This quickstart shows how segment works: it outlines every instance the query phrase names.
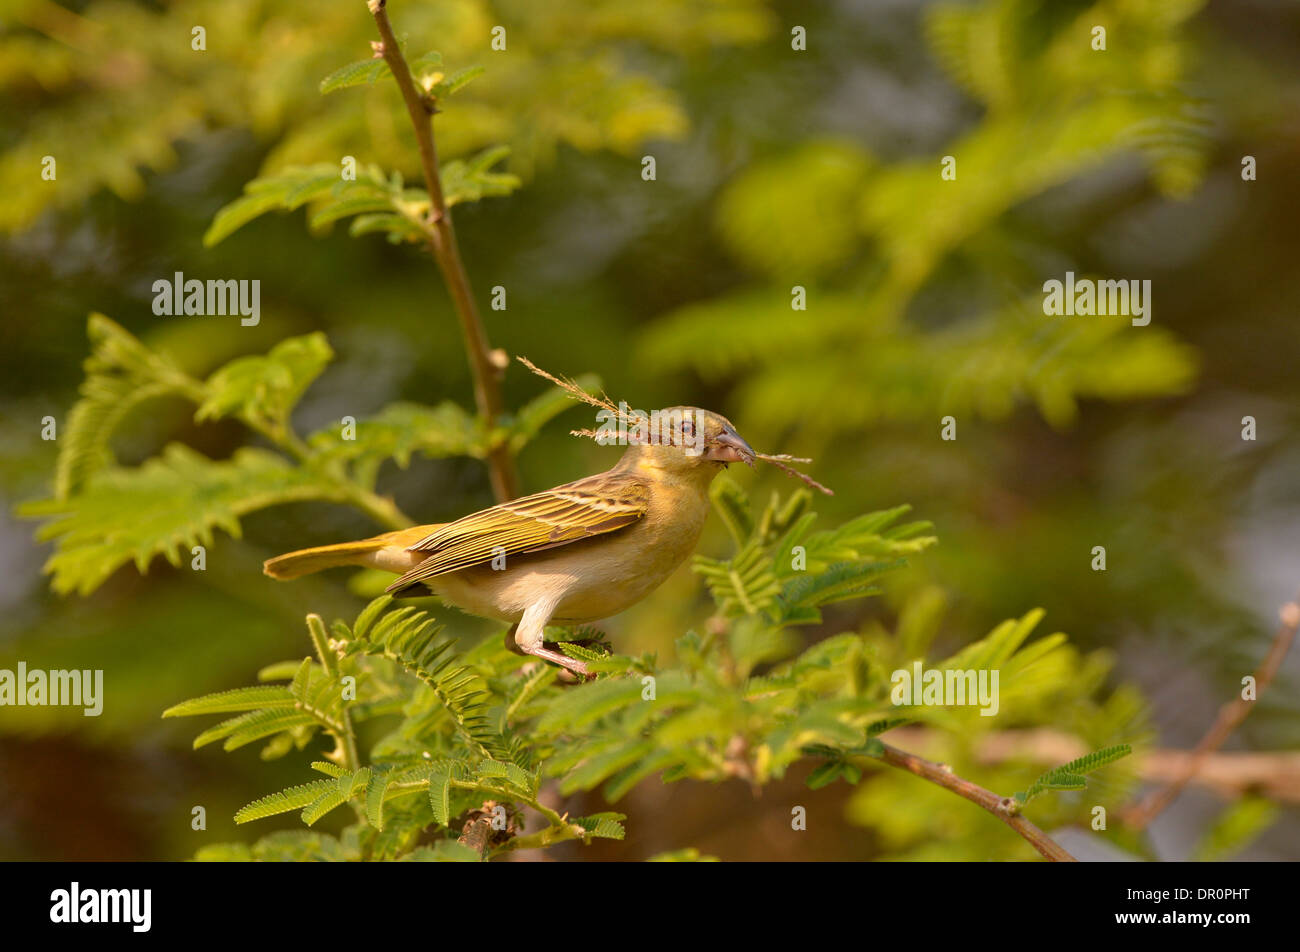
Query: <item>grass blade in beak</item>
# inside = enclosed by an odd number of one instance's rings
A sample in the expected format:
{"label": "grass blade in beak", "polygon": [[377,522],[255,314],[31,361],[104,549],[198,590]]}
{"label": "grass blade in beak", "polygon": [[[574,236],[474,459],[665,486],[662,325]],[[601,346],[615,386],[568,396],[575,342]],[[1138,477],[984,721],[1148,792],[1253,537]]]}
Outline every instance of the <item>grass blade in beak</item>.
{"label": "grass blade in beak", "polygon": [[809,486],[827,495],[834,495],[834,492],[811,477],[787,465],[785,461],[800,462],[811,462],[810,459],[792,457],[786,454],[769,454],[755,453],[756,458],[767,462],[781,470],[788,475],[797,478]]}

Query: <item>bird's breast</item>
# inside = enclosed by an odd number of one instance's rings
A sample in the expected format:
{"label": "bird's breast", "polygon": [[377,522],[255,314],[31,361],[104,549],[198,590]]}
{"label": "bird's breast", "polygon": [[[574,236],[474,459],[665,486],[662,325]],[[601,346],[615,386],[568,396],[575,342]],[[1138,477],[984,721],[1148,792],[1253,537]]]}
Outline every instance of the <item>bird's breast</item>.
{"label": "bird's breast", "polygon": [[544,598],[557,599],[552,621],[565,624],[578,624],[596,621],[619,613],[651,593],[694,551],[707,516],[708,499],[700,493],[667,494],[653,494],[645,516],[635,524],[609,534],[540,552],[506,558],[503,566],[482,565],[429,580],[429,584],[441,597],[472,613],[515,623],[529,606]]}

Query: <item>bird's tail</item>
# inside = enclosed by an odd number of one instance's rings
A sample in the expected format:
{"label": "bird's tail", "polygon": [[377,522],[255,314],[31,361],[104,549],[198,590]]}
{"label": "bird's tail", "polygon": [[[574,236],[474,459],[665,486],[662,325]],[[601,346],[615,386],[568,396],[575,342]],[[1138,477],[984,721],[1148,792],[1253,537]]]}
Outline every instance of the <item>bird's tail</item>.
{"label": "bird's tail", "polygon": [[330,568],[345,566],[376,567],[394,571],[404,571],[426,554],[415,556],[406,552],[407,547],[416,543],[437,526],[419,526],[411,529],[399,530],[363,540],[315,547],[292,552],[264,561],[264,574],[279,580],[289,580]]}

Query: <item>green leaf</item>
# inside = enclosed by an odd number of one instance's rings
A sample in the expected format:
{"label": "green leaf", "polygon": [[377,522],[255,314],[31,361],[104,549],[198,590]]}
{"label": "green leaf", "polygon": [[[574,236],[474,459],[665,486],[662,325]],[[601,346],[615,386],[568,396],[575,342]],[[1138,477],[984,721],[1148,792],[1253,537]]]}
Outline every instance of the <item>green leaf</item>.
{"label": "green leaf", "polygon": [[440,171],[443,185],[444,199],[448,207],[468,201],[477,201],[483,198],[509,195],[522,184],[520,179],[513,174],[490,171],[491,167],[507,156],[510,150],[505,146],[496,146],[484,150],[468,161],[455,160],[441,167]]}
{"label": "green leaf", "polygon": [[307,702],[307,690],[309,685],[312,668],[312,660],[309,655],[302,660],[289,686],[289,691],[298,702]]}
{"label": "green leaf", "polygon": [[807,786],[812,790],[820,789],[832,783],[841,776],[844,764],[838,761],[833,761],[820,765],[811,772],[805,781]]}
{"label": "green leaf", "polygon": [[343,198],[323,204],[309,219],[310,228],[316,229],[343,218],[368,213],[387,213],[392,211],[393,203],[388,197],[362,195]]}
{"label": "green leaf", "polygon": [[372,467],[391,457],[402,468],[407,467],[412,457],[418,454],[427,458],[445,458],[455,456],[482,457],[486,452],[477,421],[458,405],[448,401],[433,407],[412,403],[394,403],[383,408],[376,416],[356,421],[354,439],[343,439],[341,426],[336,424],[315,433],[309,438],[309,445],[326,459],[353,460]]}
{"label": "green leaf", "polygon": [[455,769],[450,763],[442,763],[434,766],[430,769],[428,777],[429,781],[428,794],[435,821],[441,826],[447,826],[451,820],[450,807],[450,796],[451,782]]}
{"label": "green leaf", "polygon": [[366,792],[366,802],[365,807],[367,822],[376,829],[382,831],[384,827],[383,807],[385,795],[393,777],[392,771],[376,771],[373,775]]}
{"label": "green leaf", "polygon": [[348,64],[332,72],[320,82],[319,86],[321,94],[327,94],[336,90],[362,85],[373,85],[379,78],[392,75],[384,58],[377,57]]}
{"label": "green leaf", "polygon": [[[776,575],[783,578],[802,571],[806,571],[807,549],[806,540],[813,524],[817,518],[817,513],[807,511],[798,517],[773,547],[773,564]],[[803,547],[804,565],[802,569],[796,567],[795,547]]]}
{"label": "green leaf", "polygon": [[1010,658],[1023,643],[1044,615],[1043,609],[1034,609],[1019,619],[1006,619],[986,637],[969,645],[942,663],[940,667],[947,669],[982,670],[998,668]]}
{"label": "green leaf", "polygon": [[237,812],[234,819],[237,824],[280,814],[304,807],[314,802],[327,790],[336,787],[336,781],[332,779],[323,779],[290,788],[264,797],[250,803]]}
{"label": "green leaf", "polygon": [[794,616],[800,610],[814,609],[831,603],[878,594],[881,590],[871,583],[886,573],[897,569],[906,564],[903,559],[885,563],[868,563],[862,564],[840,563],[817,575],[806,575],[797,577],[787,582],[782,591],[782,600]]}
{"label": "green leaf", "polygon": [[350,632],[350,638],[362,640],[367,638],[374,623],[393,602],[392,596],[385,594],[371,601],[359,615]]}
{"label": "green leaf", "polygon": [[485,686],[477,675],[455,661],[454,643],[439,637],[442,628],[430,615],[408,606],[380,616],[364,630],[364,636],[353,631],[350,638],[343,638],[349,654],[358,652],[387,657],[415,675],[431,689],[450,715],[463,737],[474,745],[480,755],[493,760],[509,761],[507,746],[485,704]]}
{"label": "green leaf", "polygon": [[477,779],[494,787],[512,788],[519,796],[530,797],[535,793],[538,779],[534,774],[511,762],[501,762],[490,760],[483,760],[476,766]]}
{"label": "green leaf", "polygon": [[334,354],[324,334],[315,333],[282,341],[266,354],[239,358],[218,369],[204,384],[206,395],[195,416],[196,421],[213,420],[235,415],[247,420],[267,420],[283,424],[302,395],[333,358]]}
{"label": "green leaf", "polygon": [[165,710],[162,716],[167,717],[246,711],[267,708],[293,708],[295,703],[293,695],[285,687],[268,685],[239,688],[211,694],[179,703]]}
{"label": "green leaf", "polygon": [[605,652],[572,642],[559,642],[560,650],[569,657],[586,662],[593,663],[606,661],[610,656]]}
{"label": "green leaf", "polygon": [[1223,810],[1202,835],[1193,852],[1193,860],[1200,862],[1213,862],[1227,859],[1239,853],[1252,843],[1279,818],[1280,812],[1276,805],[1264,797],[1247,795]]}
{"label": "green leaf", "polygon": [[320,199],[328,194],[348,188],[347,180],[342,178],[342,169],[331,166],[312,166],[305,170],[306,174],[297,178],[297,182],[284,190],[281,205],[286,210],[294,210],[310,202]]}
{"label": "green leaf", "polygon": [[692,566],[697,573],[703,575],[714,599],[722,613],[734,617],[745,615],[766,615],[775,607],[781,590],[768,555],[756,542],[751,542],[730,561],[722,562],[701,556],[695,556]]}
{"label": "green leaf", "polygon": [[119,424],[137,406],[155,398],[176,394],[191,395],[199,386],[167,357],[152,351],[127,331],[104,315],[96,313],[90,316],[87,327],[92,353],[85,363],[86,376],[80,388],[80,396],[60,432],[55,477],[55,499],[66,499],[82,490],[92,476],[114,464],[109,443]]}
{"label": "green leaf", "polygon": [[391,212],[379,212],[381,213],[362,214],[355,218],[349,227],[349,235],[356,237],[376,233],[384,233],[394,240],[415,240],[423,237],[420,228],[406,216]]}
{"label": "green leaf", "polygon": [[409,63],[409,67],[413,75],[417,76],[424,75],[441,68],[443,64],[443,59],[440,51],[428,51]]}
{"label": "green leaf", "polygon": [[1091,773],[1130,754],[1132,750],[1130,745],[1124,744],[1109,747],[1096,751],[1056,768],[1052,773],[1061,773],[1081,775]]}
{"label": "green leaf", "polygon": [[438,98],[444,98],[454,94],[478,76],[485,72],[485,67],[476,65],[461,69],[435,84],[431,93]]}
{"label": "green leaf", "polygon": [[709,495],[713,505],[738,547],[744,546],[754,533],[754,523],[748,497],[736,482],[726,475],[722,474],[714,479],[709,489]]}
{"label": "green leaf", "polygon": [[311,714],[294,710],[258,710],[223,722],[199,735],[193,743],[196,749],[224,736],[223,750],[229,751],[282,732],[316,725],[317,719]]}
{"label": "green leaf", "polygon": [[1087,780],[1081,776],[1065,773],[1053,774],[1051,779],[1042,782],[1043,788],[1049,790],[1070,790],[1085,789]]}
{"label": "green leaf", "polygon": [[[860,749],[863,755],[875,758],[883,757],[885,753],[884,743],[874,736],[870,736]],[[902,723],[902,718],[898,720]]]}
{"label": "green leaf", "polygon": [[259,753],[259,758],[264,761],[269,761],[279,759],[290,753],[295,747],[302,734],[297,731],[292,730],[279,733],[270,738],[267,743]]}
{"label": "green leaf", "polygon": [[[1129,744],[1108,747],[1091,753],[1042,774],[1028,790],[1022,793],[1018,792],[1015,797],[1021,804],[1025,804],[1048,790],[1071,790],[1082,789],[1086,787],[1085,775],[1093,772],[1130,754],[1132,749]],[[1011,636],[1003,635],[1004,640]]]}
{"label": "green leaf", "polygon": [[36,534],[39,541],[55,541],[55,552],[44,565],[56,593],[90,594],[122,565],[132,561],[143,574],[154,556],[161,554],[178,567],[194,546],[212,547],[216,528],[238,538],[241,531],[239,518],[247,513],[285,502],[339,498],[338,487],[321,484],[312,472],[289,465],[282,457],[262,449],[239,449],[229,461],[215,462],[180,444],[170,444],[161,454],[135,469],[115,468],[98,473],[80,494],[64,500],[40,500],[19,506],[21,516],[49,518]]}
{"label": "green leaf", "polygon": [[606,838],[622,840],[625,836],[625,831],[620,821],[625,820],[626,816],[620,813],[604,812],[589,816],[575,818],[573,822],[587,830],[589,836],[599,838]]}
{"label": "green leaf", "polygon": [[332,781],[330,787],[323,789],[318,798],[305,807],[302,813],[302,821],[310,826],[329,812],[346,802],[366,787],[370,776],[370,767],[364,767],[352,773],[345,774]]}
{"label": "green leaf", "polygon": [[672,751],[661,749],[611,776],[601,791],[607,802],[615,803],[634,788],[640,781],[653,774],[670,768],[679,761],[679,756]]}
{"label": "green leaf", "polygon": [[212,247],[249,222],[284,205],[284,194],[262,193],[245,195],[220,209],[203,237],[204,247]]}
{"label": "green leaf", "polygon": [[639,680],[627,678],[618,678],[591,682],[568,689],[562,697],[554,703],[541,719],[538,726],[540,730],[547,732],[563,729],[579,729],[606,715],[630,704],[645,703],[641,699],[643,689]]}
{"label": "green leaf", "polygon": [[586,759],[577,767],[564,775],[560,788],[561,794],[566,796],[581,790],[590,790],[608,778],[626,767],[634,764],[655,751],[655,744],[649,740],[623,745],[618,745]]}
{"label": "green leaf", "polygon": [[355,179],[344,179],[342,167],[326,164],[308,166],[293,166],[251,181],[244,186],[245,194],[218,211],[203,238],[205,247],[212,247],[255,218],[274,210],[292,211],[308,203],[333,203],[347,199],[362,198],[375,201],[383,200],[382,211],[394,211],[395,190],[401,184],[390,183],[379,169],[373,166],[358,170]]}

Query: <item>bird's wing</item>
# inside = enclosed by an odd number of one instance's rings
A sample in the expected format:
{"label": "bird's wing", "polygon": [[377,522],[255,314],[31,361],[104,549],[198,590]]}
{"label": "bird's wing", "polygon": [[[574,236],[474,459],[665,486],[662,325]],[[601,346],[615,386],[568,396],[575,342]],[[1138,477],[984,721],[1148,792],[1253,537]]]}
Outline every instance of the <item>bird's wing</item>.
{"label": "bird's wing", "polygon": [[412,551],[430,553],[429,557],[392,583],[387,590],[398,593],[433,577],[491,561],[494,557],[519,555],[544,550],[621,529],[643,518],[647,508],[648,488],[643,480],[630,474],[605,473],[504,503],[448,523],[408,548]]}

